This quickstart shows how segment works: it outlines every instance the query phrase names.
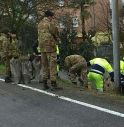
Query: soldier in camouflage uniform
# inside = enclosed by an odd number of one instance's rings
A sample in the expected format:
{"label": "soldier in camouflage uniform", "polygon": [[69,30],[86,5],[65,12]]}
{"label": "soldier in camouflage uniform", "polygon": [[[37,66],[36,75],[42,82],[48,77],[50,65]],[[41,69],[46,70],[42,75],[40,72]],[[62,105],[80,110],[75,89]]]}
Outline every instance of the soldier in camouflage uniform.
{"label": "soldier in camouflage uniform", "polygon": [[8,35],[8,39],[7,40],[3,42],[3,52],[5,60],[6,69],[6,73],[7,77],[5,78],[5,82],[7,82],[11,81],[10,77],[12,76],[11,73],[12,75],[11,70],[10,63],[11,59],[17,59],[19,56],[19,52],[17,46],[17,41],[15,33],[11,32],[9,34],[9,31],[7,37]]}
{"label": "soldier in camouflage uniform", "polygon": [[76,80],[76,76],[79,76],[79,80],[81,83],[85,83],[86,85],[87,77],[87,63],[84,57],[83,57],[79,55],[69,55],[71,56],[67,56],[65,59],[65,65],[69,73],[70,78],[73,83],[76,83],[75,78]]}
{"label": "soldier in camouflage uniform", "polygon": [[2,42],[1,40],[2,44],[1,43],[2,47],[2,52],[1,50],[2,55],[1,56],[3,61],[4,61],[6,69],[5,72],[5,76],[6,74],[5,78],[5,82],[11,82],[10,76],[11,77],[10,62],[11,57],[9,48],[10,40],[9,31],[7,30],[3,30],[2,33],[2,40],[1,38]]}
{"label": "soldier in camouflage uniform", "polygon": [[[49,89],[49,86],[51,89],[52,90],[57,87],[56,81],[57,69],[57,65],[56,60],[57,56],[56,49],[56,40],[58,32],[58,31],[54,23],[53,24],[54,13],[50,11],[46,11],[43,19],[38,25],[38,36],[39,46],[41,51],[42,65],[43,73],[43,77],[44,89]],[[51,83],[51,84],[52,85],[48,86],[47,81],[50,77]]]}
{"label": "soldier in camouflage uniform", "polygon": [[7,41],[7,37],[2,31],[0,34],[0,61],[3,62],[2,60],[3,58],[3,42],[6,41]]}
{"label": "soldier in camouflage uniform", "polygon": [[11,71],[11,75],[15,83],[19,83],[21,79],[21,63],[19,58],[20,56],[20,52],[18,44],[18,41],[15,33],[13,32],[9,34],[11,35],[11,40],[10,44],[9,49],[11,53],[10,67]]}

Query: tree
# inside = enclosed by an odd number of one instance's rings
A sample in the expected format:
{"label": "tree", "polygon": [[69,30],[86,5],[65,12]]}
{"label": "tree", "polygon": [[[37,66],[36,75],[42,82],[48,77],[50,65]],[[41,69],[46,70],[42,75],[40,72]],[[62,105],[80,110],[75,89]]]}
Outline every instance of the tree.
{"label": "tree", "polygon": [[76,53],[77,52],[73,50],[73,47],[74,39],[77,33],[76,32],[73,28],[72,20],[69,14],[67,12],[66,14],[59,18],[59,19],[57,20],[62,21],[64,29],[63,27],[63,29],[60,33],[61,44],[60,45],[60,61],[61,59],[60,64],[60,66],[63,66],[64,64],[64,60],[66,56]]}
{"label": "tree", "polygon": [[[34,28],[36,29],[36,26],[35,26],[39,19],[37,12],[39,5],[42,12],[47,6],[48,9],[51,5],[52,7],[55,3],[54,0],[21,0],[0,0],[0,29],[6,27],[10,30],[14,30],[18,36],[19,40],[21,38],[20,42],[22,42],[21,47],[23,47],[27,45],[31,40],[29,42],[29,38],[32,38],[33,40],[33,35],[36,35],[36,30],[33,30]],[[35,33],[34,34],[31,32],[35,31]],[[23,49],[27,49],[26,47]],[[26,30],[27,32],[27,33],[25,32]],[[29,30],[30,28],[30,32]],[[31,46],[30,44],[29,46]],[[29,47],[28,49],[30,49]]]}
{"label": "tree", "polygon": [[82,26],[82,30],[83,40],[84,41],[86,37],[85,24],[85,20],[90,17],[90,13],[87,9],[87,7],[91,6],[91,5],[95,4],[94,0],[70,0],[70,5],[69,3],[70,7],[74,7],[79,8],[80,6],[80,15],[81,19],[82,23],[81,21]]}
{"label": "tree", "polygon": [[5,16],[8,20],[8,25],[10,29],[14,29],[14,30],[18,31],[24,23],[30,20],[35,21],[37,20],[37,9],[39,4],[40,6],[41,7],[52,6],[54,2],[54,0],[44,0],[46,1],[42,0],[1,0],[0,3],[0,21],[4,19],[5,21]]}

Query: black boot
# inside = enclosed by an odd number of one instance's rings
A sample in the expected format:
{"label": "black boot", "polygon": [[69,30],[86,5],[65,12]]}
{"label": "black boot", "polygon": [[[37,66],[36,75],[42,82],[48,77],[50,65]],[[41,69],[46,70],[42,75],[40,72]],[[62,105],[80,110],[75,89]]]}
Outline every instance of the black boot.
{"label": "black boot", "polygon": [[10,77],[11,76],[6,76],[5,79],[5,83],[11,83],[12,81]]}
{"label": "black boot", "polygon": [[55,81],[51,81],[51,85],[49,86],[51,91],[54,91],[57,86]]}
{"label": "black boot", "polygon": [[52,91],[57,90],[62,90],[63,88],[62,87],[58,87],[57,83],[55,82],[57,81],[51,81],[51,88],[50,88]]}
{"label": "black boot", "polygon": [[45,90],[49,89],[49,86],[47,84],[47,80],[44,80],[43,83],[43,89]]}
{"label": "black boot", "polygon": [[57,85],[56,81],[51,81],[51,86],[55,88],[57,87]]}

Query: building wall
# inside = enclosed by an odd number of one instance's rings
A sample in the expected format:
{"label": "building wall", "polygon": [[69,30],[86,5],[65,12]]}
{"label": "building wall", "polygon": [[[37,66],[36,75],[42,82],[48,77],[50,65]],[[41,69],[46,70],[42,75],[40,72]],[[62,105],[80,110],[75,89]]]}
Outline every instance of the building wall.
{"label": "building wall", "polygon": [[[110,4],[109,0],[94,0],[96,4],[89,7],[87,9],[91,14],[90,19],[89,17],[86,21],[85,19],[85,27],[87,33],[90,30],[103,31],[107,31],[108,29],[109,22],[108,21],[110,18]],[[81,33],[81,26],[82,28],[81,23],[80,12],[80,8],[69,8],[66,6],[68,1],[69,0],[65,0],[65,2],[64,6],[53,9],[53,7],[52,10],[54,10],[55,13],[57,18],[63,15],[68,13],[69,15],[73,17],[73,16],[78,18],[78,27],[74,28],[76,29],[78,33]],[[122,0],[119,0],[119,4],[121,1]],[[58,23],[58,27],[60,27],[59,25]],[[61,28],[60,29],[61,31]]]}
{"label": "building wall", "polygon": [[[87,10],[90,12],[91,16],[87,19],[85,21],[85,29],[87,33],[90,30],[96,29],[94,30],[99,31],[106,31],[108,28],[109,11],[109,0],[94,0],[96,4],[89,7],[87,7]],[[80,34],[81,30],[81,23],[80,12],[80,8],[78,9],[69,9],[66,7],[64,8],[63,6],[60,10],[60,14],[62,15],[64,13],[68,12],[71,14],[69,15],[77,16],[78,18],[79,24],[79,28],[78,26],[77,30]],[[58,11],[57,9],[56,11]]]}

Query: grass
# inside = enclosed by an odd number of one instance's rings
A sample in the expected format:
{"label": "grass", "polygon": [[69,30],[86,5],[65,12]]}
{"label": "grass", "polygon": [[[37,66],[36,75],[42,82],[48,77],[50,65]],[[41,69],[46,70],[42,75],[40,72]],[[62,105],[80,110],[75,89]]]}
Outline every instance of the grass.
{"label": "grass", "polygon": [[5,74],[5,65],[1,64],[0,65],[0,74]]}

